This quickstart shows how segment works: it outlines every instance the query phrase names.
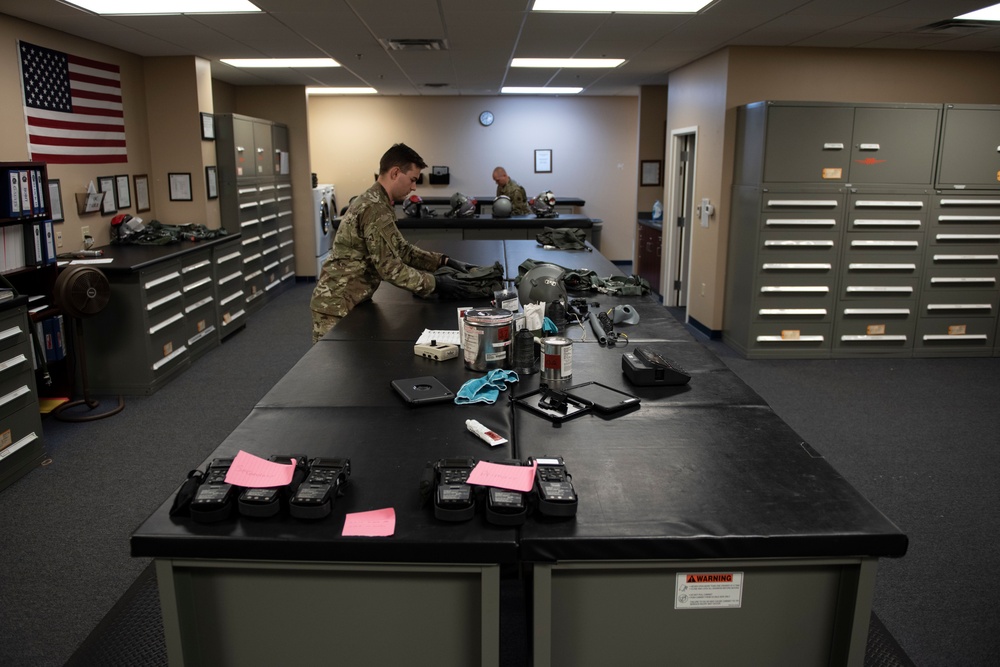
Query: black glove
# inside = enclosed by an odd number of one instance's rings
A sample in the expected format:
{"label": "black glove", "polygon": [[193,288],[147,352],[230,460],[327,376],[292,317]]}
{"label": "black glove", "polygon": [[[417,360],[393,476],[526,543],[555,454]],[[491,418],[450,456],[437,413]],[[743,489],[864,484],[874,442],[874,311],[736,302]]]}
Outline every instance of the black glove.
{"label": "black glove", "polygon": [[468,273],[470,269],[473,265],[468,264],[464,262],[454,259],[450,257],[446,257],[445,266],[446,266],[460,272],[464,273]]}
{"label": "black glove", "polygon": [[442,299],[460,299],[464,298],[463,286],[462,282],[447,274],[435,274],[435,280],[436,284],[433,294]]}

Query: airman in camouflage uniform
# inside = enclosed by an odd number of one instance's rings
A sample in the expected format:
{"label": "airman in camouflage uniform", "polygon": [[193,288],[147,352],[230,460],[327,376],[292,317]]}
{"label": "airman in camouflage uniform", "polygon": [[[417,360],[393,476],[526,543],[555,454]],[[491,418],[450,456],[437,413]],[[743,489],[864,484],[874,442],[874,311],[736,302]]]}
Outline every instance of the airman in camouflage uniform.
{"label": "airman in camouflage uniform", "polygon": [[329,257],[324,263],[310,302],[313,318],[313,341],[318,341],[342,318],[359,303],[370,299],[383,280],[423,297],[429,296],[436,288],[434,271],[449,262],[447,256],[418,248],[405,240],[397,228],[394,201],[401,201],[414,190],[421,170],[427,166],[416,152],[403,144],[396,144],[382,156],[378,181],[354,200],[340,222]]}
{"label": "airman in camouflage uniform", "polygon": [[512,203],[512,215],[527,215],[531,212],[527,202],[527,196],[524,188],[510,178],[503,167],[496,167],[493,173],[493,179],[497,185],[496,196],[506,195]]}

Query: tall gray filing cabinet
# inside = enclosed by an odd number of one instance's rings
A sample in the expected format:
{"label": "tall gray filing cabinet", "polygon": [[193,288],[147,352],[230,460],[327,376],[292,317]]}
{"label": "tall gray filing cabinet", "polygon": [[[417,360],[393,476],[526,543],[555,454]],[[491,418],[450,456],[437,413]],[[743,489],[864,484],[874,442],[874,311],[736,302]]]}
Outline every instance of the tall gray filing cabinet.
{"label": "tall gray filing cabinet", "polygon": [[289,138],[287,126],[267,120],[234,114],[221,114],[216,117],[216,147],[219,170],[220,213],[223,227],[232,233],[241,235],[240,243],[245,311],[250,314],[260,308],[268,299],[294,280],[294,245],[292,233],[292,210]]}
{"label": "tall gray filing cabinet", "polygon": [[920,305],[920,314],[914,352],[915,356],[1000,356],[1000,336],[997,329],[1000,270],[1000,106],[982,106],[946,104],[937,166],[936,189],[931,204]]}
{"label": "tall gray filing cabinet", "polygon": [[728,344],[749,358],[912,355],[919,318],[919,296],[942,115],[941,104],[855,104],[764,101],[738,108],[736,149],[723,336]]}

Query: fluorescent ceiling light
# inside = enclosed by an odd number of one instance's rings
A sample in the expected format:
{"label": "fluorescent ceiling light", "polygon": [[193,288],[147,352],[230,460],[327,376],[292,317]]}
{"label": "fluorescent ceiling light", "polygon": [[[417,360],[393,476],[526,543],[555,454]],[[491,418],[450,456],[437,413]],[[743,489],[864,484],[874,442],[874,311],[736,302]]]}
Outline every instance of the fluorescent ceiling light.
{"label": "fluorescent ceiling light", "polygon": [[241,13],[260,12],[262,11],[248,0],[63,0],[67,3],[100,15],[144,15]]}
{"label": "fluorescent ceiling light", "polygon": [[715,0],[535,0],[533,11],[565,12],[570,13],[584,13],[588,12],[599,13],[696,13]]}
{"label": "fluorescent ceiling light", "polygon": [[526,87],[509,86],[502,87],[500,92],[503,94],[576,94],[582,91],[583,87]]}
{"label": "fluorescent ceiling light", "polygon": [[624,59],[604,58],[512,58],[511,67],[536,68],[613,68],[625,63]]}
{"label": "fluorescent ceiling light", "polygon": [[958,20],[971,20],[994,21],[1000,21],[1000,4],[998,4],[955,17],[954,18]]}
{"label": "fluorescent ceiling light", "polygon": [[333,59],[329,58],[264,58],[262,59],[221,59],[221,62],[228,64],[235,67],[248,68],[317,68],[340,67],[339,63]]}
{"label": "fluorescent ceiling light", "polygon": [[376,94],[378,90],[368,87],[306,87],[306,95],[353,95]]}

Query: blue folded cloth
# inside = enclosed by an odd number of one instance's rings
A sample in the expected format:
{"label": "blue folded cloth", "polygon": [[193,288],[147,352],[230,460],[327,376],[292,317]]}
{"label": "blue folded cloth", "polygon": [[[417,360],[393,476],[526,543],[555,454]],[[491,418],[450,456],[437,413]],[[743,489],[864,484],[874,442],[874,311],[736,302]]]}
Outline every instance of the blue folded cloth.
{"label": "blue folded cloth", "polygon": [[454,400],[455,404],[469,404],[478,402],[491,404],[496,401],[501,390],[506,390],[507,384],[517,382],[519,378],[515,371],[496,369],[488,372],[485,376],[467,381],[459,390]]}

